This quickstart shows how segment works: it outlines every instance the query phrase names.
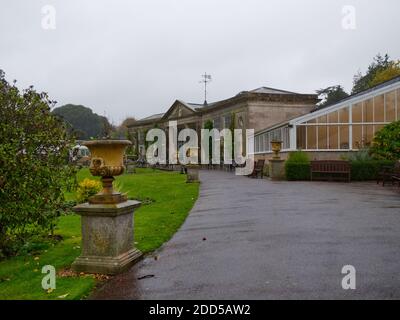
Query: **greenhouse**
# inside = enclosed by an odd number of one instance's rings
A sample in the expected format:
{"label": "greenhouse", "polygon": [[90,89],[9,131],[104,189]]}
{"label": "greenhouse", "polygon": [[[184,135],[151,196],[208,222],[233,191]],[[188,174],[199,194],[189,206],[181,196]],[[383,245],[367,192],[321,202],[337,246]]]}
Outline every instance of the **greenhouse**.
{"label": "greenhouse", "polygon": [[400,119],[400,76],[392,80],[360,93],[349,97],[335,104],[293,119],[256,133],[254,142],[255,154],[271,153],[271,140],[282,140],[282,151],[302,150],[307,151],[355,151],[370,145],[376,132],[387,124]]}

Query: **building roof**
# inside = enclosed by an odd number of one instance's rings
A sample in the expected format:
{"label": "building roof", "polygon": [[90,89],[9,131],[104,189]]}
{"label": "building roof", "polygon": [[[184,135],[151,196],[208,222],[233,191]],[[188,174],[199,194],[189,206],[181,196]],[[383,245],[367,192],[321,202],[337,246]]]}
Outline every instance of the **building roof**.
{"label": "building roof", "polygon": [[140,119],[137,121],[143,121],[152,120],[161,119],[163,117],[164,113],[157,113],[159,114],[155,114],[145,118]]}
{"label": "building roof", "polygon": [[272,130],[280,127],[290,125],[296,122],[300,121],[311,116],[313,118],[332,111],[338,108],[348,105],[348,101],[351,104],[361,99],[365,99],[367,96],[380,91],[385,90],[385,88],[400,82],[400,76],[399,76],[387,81],[368,89],[355,94],[349,96],[339,101],[329,105],[314,110],[307,114],[291,118],[256,132],[255,135],[258,135]]}
{"label": "building roof", "polygon": [[297,93],[288,91],[279,89],[277,89],[269,87],[261,87],[253,90],[240,92],[242,93],[249,92],[255,93],[270,94],[299,94]]}
{"label": "building roof", "polygon": [[172,106],[164,113],[155,114],[145,118],[138,120],[133,126],[137,126],[149,122],[163,119],[164,117],[168,117],[169,112],[176,102],[178,102],[184,106],[191,110],[195,113],[207,112],[212,109],[224,106],[226,104],[241,98],[253,95],[288,95],[311,96],[315,96],[313,95],[301,94],[289,91],[267,87],[261,87],[248,91],[241,91],[236,95],[230,98],[218,101],[211,103],[203,104],[193,103],[189,103],[182,100],[176,100]]}
{"label": "building roof", "polygon": [[342,103],[348,100],[350,100],[359,96],[362,96],[369,93],[373,91],[375,91],[400,81],[400,75],[389,80],[370,88],[362,91],[361,92],[350,95],[343,99],[325,106],[318,108],[317,108],[313,111],[316,111],[324,109],[340,103]]}

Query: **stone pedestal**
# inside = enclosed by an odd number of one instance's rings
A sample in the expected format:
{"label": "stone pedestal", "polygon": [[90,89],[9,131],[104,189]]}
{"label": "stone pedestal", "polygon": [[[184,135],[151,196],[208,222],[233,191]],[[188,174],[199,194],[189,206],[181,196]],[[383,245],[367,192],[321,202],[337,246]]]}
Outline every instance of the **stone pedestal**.
{"label": "stone pedestal", "polygon": [[284,164],[285,160],[279,159],[270,159],[269,162],[269,176],[271,180],[284,180],[285,178],[285,171]]}
{"label": "stone pedestal", "polygon": [[197,166],[187,166],[187,183],[198,182],[199,182],[199,167]]}
{"label": "stone pedestal", "polygon": [[141,203],[137,201],[133,201],[129,200],[118,204],[93,204],[85,203],[74,207],[73,209],[77,214],[81,215],[82,233],[82,254],[75,261],[72,265],[72,269],[77,272],[108,274],[116,274],[124,271],[134,264],[135,260],[141,257],[142,253],[133,247],[133,217],[134,209],[139,207]]}

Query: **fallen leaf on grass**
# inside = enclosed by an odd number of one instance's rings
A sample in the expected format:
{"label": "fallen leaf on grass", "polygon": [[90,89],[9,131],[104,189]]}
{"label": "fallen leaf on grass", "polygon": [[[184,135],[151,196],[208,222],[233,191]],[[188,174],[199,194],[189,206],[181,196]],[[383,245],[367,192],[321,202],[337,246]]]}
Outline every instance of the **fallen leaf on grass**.
{"label": "fallen leaf on grass", "polygon": [[67,294],[61,295],[56,298],[62,299],[66,298],[69,294],[68,292]]}

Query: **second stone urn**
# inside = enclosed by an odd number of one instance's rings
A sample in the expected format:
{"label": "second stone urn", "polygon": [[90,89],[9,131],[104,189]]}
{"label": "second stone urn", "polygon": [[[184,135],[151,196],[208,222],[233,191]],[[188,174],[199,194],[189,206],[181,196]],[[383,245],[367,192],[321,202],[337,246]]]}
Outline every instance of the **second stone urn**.
{"label": "second stone urn", "polygon": [[140,202],[127,199],[125,195],[113,189],[114,176],[121,175],[125,169],[123,161],[125,149],[132,142],[125,140],[96,140],[83,143],[89,148],[91,155],[91,164],[89,170],[93,176],[100,176],[104,189],[90,198],[88,202],[76,206],[72,209],[81,216],[82,232],[82,255],[75,260],[72,266],[73,270],[80,272],[110,274],[117,274],[129,268],[143,254],[133,246],[133,217],[134,209],[140,206]]}

